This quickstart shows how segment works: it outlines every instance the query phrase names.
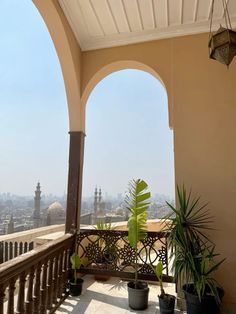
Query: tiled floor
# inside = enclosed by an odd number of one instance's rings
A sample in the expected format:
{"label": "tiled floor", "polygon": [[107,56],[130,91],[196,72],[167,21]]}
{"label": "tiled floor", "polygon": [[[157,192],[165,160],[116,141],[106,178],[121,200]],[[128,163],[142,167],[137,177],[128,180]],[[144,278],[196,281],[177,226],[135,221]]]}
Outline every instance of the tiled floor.
{"label": "tiled floor", "polygon": [[[94,280],[94,276],[90,275],[86,275],[84,278],[83,291],[81,295],[77,297],[68,297],[65,301],[61,306],[59,310],[56,311],[57,314],[64,314],[68,313],[77,314],[83,313],[90,314],[117,314],[140,313],[147,313],[158,314],[159,312],[158,300],[157,295],[160,291],[159,286],[157,285],[149,284],[150,291],[149,294],[149,305],[147,310],[141,312],[137,311],[131,310],[128,305],[127,281],[122,281],[118,278],[112,278],[105,282],[99,282]],[[174,284],[166,284],[165,287],[166,292],[174,294]],[[181,312],[176,311],[177,314]]]}

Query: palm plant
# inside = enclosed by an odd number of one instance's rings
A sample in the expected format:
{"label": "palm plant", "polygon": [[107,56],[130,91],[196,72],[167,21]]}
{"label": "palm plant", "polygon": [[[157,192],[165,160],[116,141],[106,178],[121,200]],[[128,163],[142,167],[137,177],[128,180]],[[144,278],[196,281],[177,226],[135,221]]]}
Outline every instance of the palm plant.
{"label": "palm plant", "polygon": [[112,226],[111,222],[105,222],[104,219],[98,219],[96,223],[95,229],[98,230],[113,230],[114,228],[114,226]]}
{"label": "palm plant", "polygon": [[219,301],[219,296],[217,290],[217,284],[215,280],[210,277],[211,273],[218,268],[218,267],[224,260],[215,263],[214,259],[217,254],[214,253],[214,245],[205,232],[211,229],[212,217],[211,217],[207,208],[207,204],[200,205],[200,198],[193,198],[191,192],[187,193],[186,188],[177,186],[177,206],[175,207],[167,202],[167,204],[172,211],[166,218],[166,224],[170,233],[168,242],[171,253],[171,258],[173,258],[173,268],[175,279],[181,282],[192,283],[194,284],[194,291],[198,296],[200,301],[205,294],[208,287],[218,303]]}
{"label": "palm plant", "polygon": [[[98,245],[102,253],[101,252],[102,256],[100,258],[102,261],[104,256],[105,258],[108,262],[114,260],[114,259],[116,256],[116,249],[115,244],[111,243],[105,236],[105,239],[100,236],[99,236],[97,241]],[[115,229],[115,225],[114,227],[111,222],[105,222],[104,219],[98,219],[94,228],[97,230],[105,230],[110,231]],[[102,251],[103,249],[103,253]]]}
{"label": "palm plant", "polygon": [[126,208],[130,214],[128,221],[128,239],[131,246],[134,250],[135,254],[135,287],[137,286],[138,278],[138,242],[146,238],[147,232],[146,224],[147,218],[147,210],[149,206],[149,201],[151,194],[147,190],[148,186],[146,182],[140,179],[130,181],[128,194],[126,196],[125,200]]}

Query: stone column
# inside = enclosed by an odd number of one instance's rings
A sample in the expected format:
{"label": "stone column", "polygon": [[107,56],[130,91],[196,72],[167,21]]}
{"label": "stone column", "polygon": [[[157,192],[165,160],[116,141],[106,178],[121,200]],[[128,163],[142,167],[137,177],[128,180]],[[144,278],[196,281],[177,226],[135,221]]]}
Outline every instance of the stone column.
{"label": "stone column", "polygon": [[67,198],[67,203],[66,222],[65,231],[69,233],[73,227],[79,229],[80,225],[81,200],[82,188],[83,159],[84,157],[84,142],[85,134],[81,131],[72,131],[74,132],[69,132],[70,136],[69,161],[68,181]]}

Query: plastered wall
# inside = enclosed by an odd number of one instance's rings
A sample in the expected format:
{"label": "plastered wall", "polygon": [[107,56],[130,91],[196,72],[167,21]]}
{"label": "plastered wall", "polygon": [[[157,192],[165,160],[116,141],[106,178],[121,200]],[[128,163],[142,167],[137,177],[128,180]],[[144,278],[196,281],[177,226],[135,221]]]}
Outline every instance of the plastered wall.
{"label": "plastered wall", "polygon": [[102,69],[108,65],[120,61],[132,60],[147,65],[159,74],[166,87],[169,101],[169,108],[174,135],[175,177],[178,184],[183,183],[197,195],[201,196],[203,202],[209,202],[209,207],[214,217],[214,231],[211,231],[211,238],[216,242],[216,249],[222,256],[227,258],[225,262],[217,272],[216,277],[226,290],[224,301],[231,303],[235,302],[236,286],[236,206],[235,202],[236,190],[236,60],[234,60],[229,69],[213,60],[209,60],[207,47],[208,35],[202,34],[121,47],[82,53],[82,90],[86,90],[86,88],[98,70],[102,74]]}

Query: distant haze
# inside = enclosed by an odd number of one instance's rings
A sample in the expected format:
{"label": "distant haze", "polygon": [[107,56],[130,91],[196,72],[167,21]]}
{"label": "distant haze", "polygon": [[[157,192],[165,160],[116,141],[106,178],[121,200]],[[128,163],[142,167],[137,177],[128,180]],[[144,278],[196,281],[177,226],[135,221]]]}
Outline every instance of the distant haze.
{"label": "distant haze", "polygon": [[[1,144],[0,163],[0,193],[9,192],[20,195],[33,195],[37,180],[41,181],[43,194],[50,194],[63,195],[67,188],[68,160],[68,116],[65,91],[61,70],[54,47],[47,29],[32,2],[27,0],[2,0],[0,4],[0,36],[1,40],[0,59],[0,67],[1,71],[0,80],[0,140]],[[87,107],[85,156],[84,163],[83,196],[92,196],[96,185],[102,188],[103,192],[112,195],[126,192],[128,181],[133,178],[142,178],[147,181],[153,194],[174,195],[174,184],[173,151],[172,133],[168,126],[168,109],[166,92],[160,82],[149,74],[138,70],[124,70],[112,74],[104,79],[95,87],[88,101]]]}

